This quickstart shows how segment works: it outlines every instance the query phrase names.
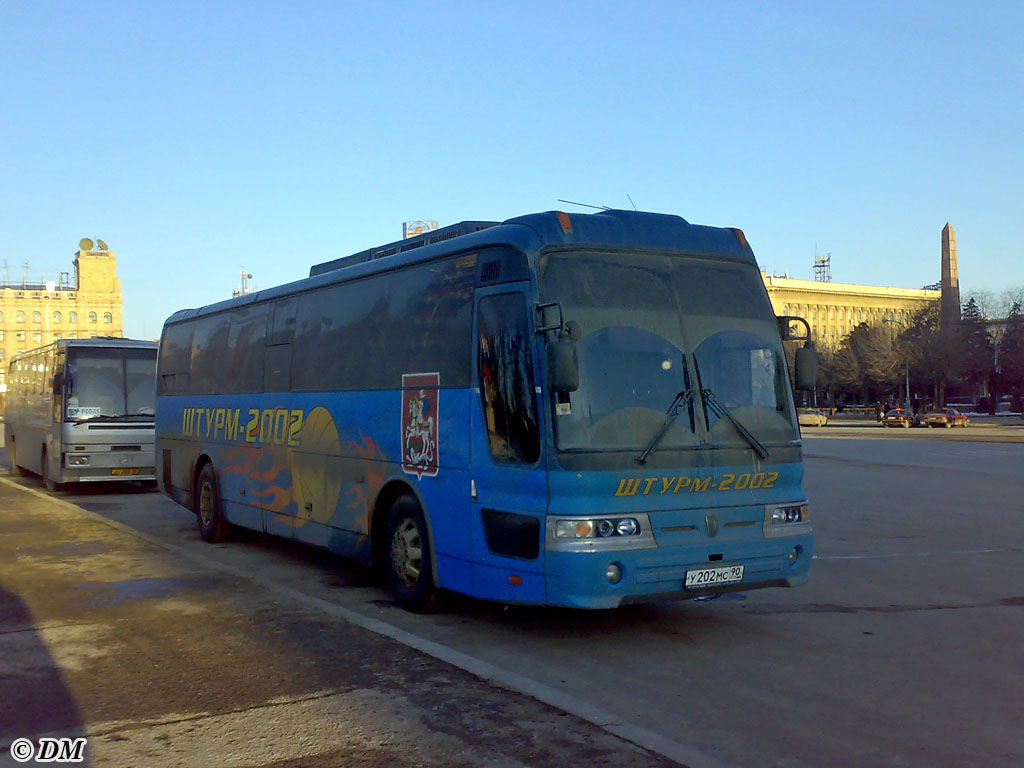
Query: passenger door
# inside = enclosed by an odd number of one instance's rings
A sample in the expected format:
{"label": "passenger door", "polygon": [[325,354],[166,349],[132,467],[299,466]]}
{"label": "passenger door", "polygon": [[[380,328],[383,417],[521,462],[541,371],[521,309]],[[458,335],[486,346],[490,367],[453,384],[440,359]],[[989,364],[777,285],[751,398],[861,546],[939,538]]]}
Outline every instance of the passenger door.
{"label": "passenger door", "polygon": [[[478,568],[478,584],[494,597],[509,588],[508,569],[539,572],[548,493],[543,461],[542,417],[534,332],[528,299],[529,283],[511,283],[477,290],[474,305],[474,402],[471,409],[471,478],[475,491],[473,528],[474,560],[497,569]],[[532,587],[541,589],[541,595],[522,593],[522,600],[543,598],[543,583],[539,575]],[[518,597],[513,589],[509,599]]]}

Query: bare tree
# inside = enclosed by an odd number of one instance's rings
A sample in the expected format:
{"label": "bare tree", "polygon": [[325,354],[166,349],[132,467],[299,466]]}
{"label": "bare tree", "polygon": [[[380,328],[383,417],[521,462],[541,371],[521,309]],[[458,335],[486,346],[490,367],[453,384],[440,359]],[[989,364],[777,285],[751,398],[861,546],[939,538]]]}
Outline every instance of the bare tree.
{"label": "bare tree", "polygon": [[1024,286],[1005,289],[997,294],[986,290],[972,290],[963,295],[963,300],[965,304],[973,300],[982,316],[987,318],[1000,319],[1008,317],[1011,308],[1015,303],[1024,306]]}
{"label": "bare tree", "polygon": [[868,403],[897,387],[902,369],[902,360],[897,350],[894,334],[886,326],[861,323],[843,341],[833,360],[833,374],[838,385],[849,392],[857,392],[862,403]]}
{"label": "bare tree", "polygon": [[939,406],[944,405],[946,385],[959,374],[962,344],[957,328],[942,328],[939,323],[940,309],[936,302],[916,312],[909,326],[900,334],[899,344],[909,367],[911,377],[919,391],[924,388],[932,389],[934,405]]}

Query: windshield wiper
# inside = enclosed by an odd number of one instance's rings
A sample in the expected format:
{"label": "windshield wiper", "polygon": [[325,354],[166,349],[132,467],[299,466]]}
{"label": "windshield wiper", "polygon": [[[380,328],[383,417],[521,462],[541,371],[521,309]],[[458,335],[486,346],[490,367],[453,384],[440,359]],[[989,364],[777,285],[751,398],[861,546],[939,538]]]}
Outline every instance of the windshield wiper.
{"label": "windshield wiper", "polygon": [[720,403],[711,389],[706,388],[701,390],[704,401],[710,410],[718,416],[728,419],[741,435],[755,451],[762,460],[768,458],[769,453],[766,447],[744,426],[733,416],[727,408]]}
{"label": "windshield wiper", "polygon": [[690,387],[677,393],[666,413],[666,417],[662,424],[642,453],[634,460],[641,465],[646,463],[648,457],[662,440],[669,429],[678,417],[679,412],[684,404],[691,409],[694,396],[694,392]]}

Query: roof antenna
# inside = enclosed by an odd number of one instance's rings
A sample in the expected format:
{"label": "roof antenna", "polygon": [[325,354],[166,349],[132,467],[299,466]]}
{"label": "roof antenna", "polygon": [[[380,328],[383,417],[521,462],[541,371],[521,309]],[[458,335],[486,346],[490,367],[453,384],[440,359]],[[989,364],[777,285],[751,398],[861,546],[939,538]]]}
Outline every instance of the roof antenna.
{"label": "roof antenna", "polygon": [[597,209],[602,210],[613,210],[607,206],[592,205],[584,203],[576,202],[563,199],[558,199],[558,202],[566,203],[568,204]]}
{"label": "roof antenna", "polygon": [[630,200],[629,201],[633,207],[634,211],[638,210],[630,195],[627,193],[626,197]]}

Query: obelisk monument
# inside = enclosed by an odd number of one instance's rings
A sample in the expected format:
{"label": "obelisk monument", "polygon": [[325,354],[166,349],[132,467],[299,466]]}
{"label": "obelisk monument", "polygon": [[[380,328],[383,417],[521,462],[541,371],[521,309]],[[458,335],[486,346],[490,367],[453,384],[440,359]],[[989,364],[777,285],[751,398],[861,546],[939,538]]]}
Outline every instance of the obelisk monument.
{"label": "obelisk monument", "polygon": [[961,317],[961,313],[957,259],[956,233],[952,226],[947,222],[942,230],[941,241],[942,260],[941,265],[941,299],[940,322],[941,327],[948,328],[958,323]]}

